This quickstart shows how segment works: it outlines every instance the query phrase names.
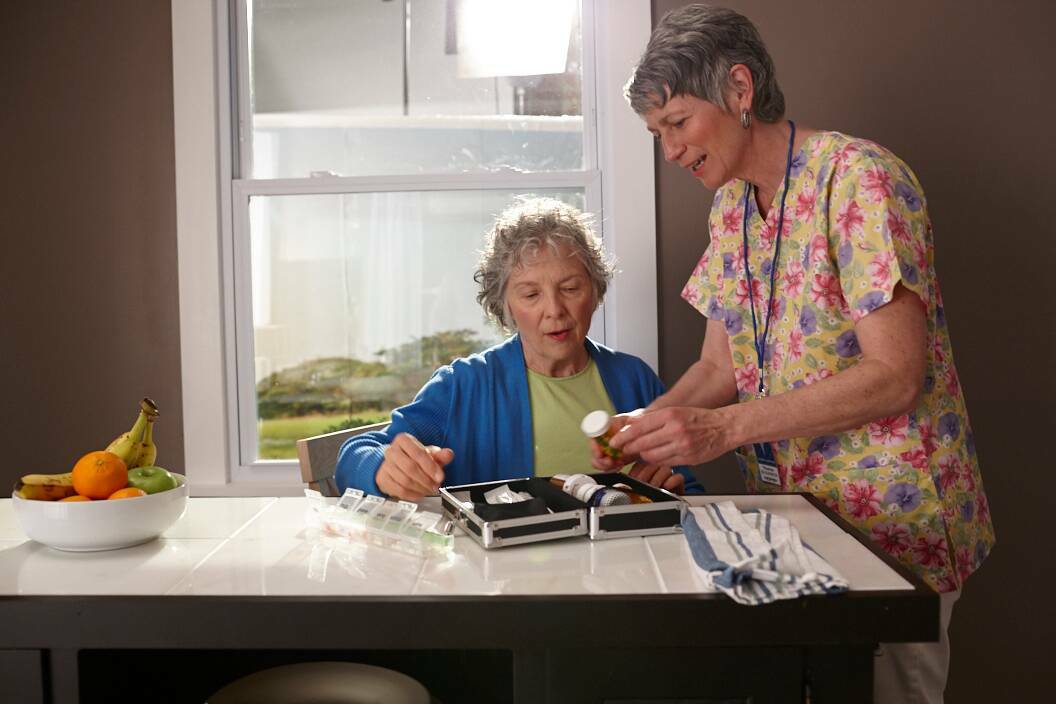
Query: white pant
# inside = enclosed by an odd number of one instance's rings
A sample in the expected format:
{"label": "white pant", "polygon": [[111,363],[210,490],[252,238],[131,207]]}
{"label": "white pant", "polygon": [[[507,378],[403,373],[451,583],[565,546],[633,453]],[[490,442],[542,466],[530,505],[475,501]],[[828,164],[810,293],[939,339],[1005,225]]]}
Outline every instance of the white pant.
{"label": "white pant", "polygon": [[960,591],[940,594],[940,638],[938,642],[913,643],[883,643],[874,659],[874,681],[873,696],[874,704],[942,704],[948,673],[950,653],[948,630],[954,604],[961,595]]}

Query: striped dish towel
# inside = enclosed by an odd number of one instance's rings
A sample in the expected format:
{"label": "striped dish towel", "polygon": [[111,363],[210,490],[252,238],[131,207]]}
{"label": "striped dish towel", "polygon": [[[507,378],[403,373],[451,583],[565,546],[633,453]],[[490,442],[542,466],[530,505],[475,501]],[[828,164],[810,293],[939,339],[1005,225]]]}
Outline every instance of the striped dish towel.
{"label": "striped dish towel", "polygon": [[741,513],[731,501],[726,501],[693,508],[685,513],[682,523],[684,533],[695,561],[709,587],[716,591],[722,591],[739,603],[749,605],[768,603],[781,599],[789,599],[808,594],[837,593],[848,590],[848,582],[815,551],[803,543],[796,528],[786,519],[763,510]]}

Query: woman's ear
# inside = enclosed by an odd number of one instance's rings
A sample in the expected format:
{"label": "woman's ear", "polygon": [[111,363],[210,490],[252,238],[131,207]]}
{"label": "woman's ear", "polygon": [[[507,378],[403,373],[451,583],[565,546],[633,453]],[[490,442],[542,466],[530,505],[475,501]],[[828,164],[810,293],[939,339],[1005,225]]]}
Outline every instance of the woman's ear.
{"label": "woman's ear", "polygon": [[736,64],[729,70],[728,81],[729,98],[736,114],[744,110],[751,112],[754,93],[754,82],[750,69],[743,64]]}

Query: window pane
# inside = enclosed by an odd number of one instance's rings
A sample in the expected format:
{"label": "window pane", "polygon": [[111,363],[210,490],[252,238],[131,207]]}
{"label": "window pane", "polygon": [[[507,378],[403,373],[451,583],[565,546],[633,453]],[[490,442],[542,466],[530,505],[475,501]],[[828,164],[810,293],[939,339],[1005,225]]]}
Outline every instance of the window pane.
{"label": "window pane", "polygon": [[252,0],[249,7],[252,126],[252,173],[243,176],[259,179],[301,177],[330,173],[345,176],[576,170],[584,169],[580,12],[578,0],[421,0],[387,2],[376,0]]}
{"label": "window pane", "polygon": [[[260,459],[295,458],[295,439],[387,419],[391,409],[408,402],[438,366],[501,340],[501,333],[487,324],[475,298],[477,287],[472,277],[478,254],[495,215],[515,201],[516,193],[495,191],[448,191],[296,196],[255,196],[250,201],[252,308]],[[585,196],[578,188],[537,191],[583,209]]]}

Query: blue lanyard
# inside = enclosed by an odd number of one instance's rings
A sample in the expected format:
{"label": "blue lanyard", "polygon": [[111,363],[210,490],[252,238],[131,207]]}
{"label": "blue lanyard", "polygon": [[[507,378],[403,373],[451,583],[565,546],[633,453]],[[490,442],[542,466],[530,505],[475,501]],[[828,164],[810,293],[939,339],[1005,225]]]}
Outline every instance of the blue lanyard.
{"label": "blue lanyard", "polygon": [[759,338],[751,274],[749,264],[748,220],[750,195],[752,186],[750,182],[746,182],[744,197],[742,232],[744,249],[744,266],[751,309],[753,330],[753,344],[758,359],[759,382],[758,391],[765,396],[767,392],[764,381],[764,371],[766,342],[769,334],[774,298],[776,273],[783,227],[785,201],[789,190],[795,132],[795,123],[789,119],[790,133],[786,163],[784,191],[781,198],[774,252],[771,265],[769,299],[766,312],[763,335],[761,341]]}

